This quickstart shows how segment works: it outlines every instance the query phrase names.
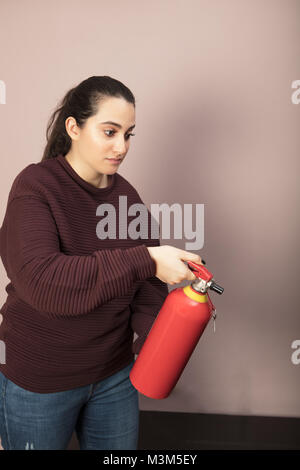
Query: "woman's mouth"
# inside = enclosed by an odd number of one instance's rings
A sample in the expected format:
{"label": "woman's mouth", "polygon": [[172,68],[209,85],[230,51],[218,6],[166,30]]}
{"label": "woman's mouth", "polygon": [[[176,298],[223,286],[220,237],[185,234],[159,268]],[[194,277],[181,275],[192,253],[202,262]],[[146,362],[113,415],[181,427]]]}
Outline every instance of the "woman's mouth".
{"label": "woman's mouth", "polygon": [[119,164],[120,163],[122,159],[118,159],[106,158],[113,164]]}

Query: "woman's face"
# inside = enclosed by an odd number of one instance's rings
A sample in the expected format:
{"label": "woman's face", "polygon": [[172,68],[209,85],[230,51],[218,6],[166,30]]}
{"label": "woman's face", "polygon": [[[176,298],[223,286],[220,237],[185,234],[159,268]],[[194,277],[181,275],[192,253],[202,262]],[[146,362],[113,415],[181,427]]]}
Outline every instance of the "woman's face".
{"label": "woman's face", "polygon": [[[76,124],[76,120],[72,117],[68,117],[65,122],[66,128],[72,140],[72,147],[70,151],[67,155],[69,160],[74,163],[82,177],[88,181],[92,181],[96,182],[101,174],[111,175],[117,171],[122,161],[125,157],[129,149],[130,144],[131,132],[135,125],[135,108],[133,104],[128,102],[124,98],[108,97],[100,102],[97,114],[89,118],[85,123],[83,128],[79,128]],[[114,158],[121,159],[116,163],[110,159]]]}

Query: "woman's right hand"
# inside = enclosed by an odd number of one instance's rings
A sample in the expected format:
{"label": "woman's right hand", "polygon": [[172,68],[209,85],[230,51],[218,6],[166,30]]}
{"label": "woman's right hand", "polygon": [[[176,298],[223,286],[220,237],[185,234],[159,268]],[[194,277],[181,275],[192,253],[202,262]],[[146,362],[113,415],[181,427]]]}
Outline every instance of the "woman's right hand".
{"label": "woman's right hand", "polygon": [[194,253],[190,252],[168,245],[161,245],[163,246],[147,247],[150,255],[156,264],[156,272],[155,276],[159,278],[162,281],[171,285],[178,283],[184,280],[193,280],[198,279],[189,267],[184,264],[183,261],[192,261],[198,264],[203,264],[200,256]]}

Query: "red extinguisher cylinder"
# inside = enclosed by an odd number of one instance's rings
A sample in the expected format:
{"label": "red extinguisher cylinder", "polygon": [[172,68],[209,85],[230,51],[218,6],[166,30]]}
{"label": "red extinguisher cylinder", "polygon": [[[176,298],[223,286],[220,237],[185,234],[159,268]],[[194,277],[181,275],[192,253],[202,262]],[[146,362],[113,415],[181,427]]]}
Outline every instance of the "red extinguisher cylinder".
{"label": "red extinguisher cylinder", "polygon": [[153,325],[130,373],[130,379],[134,387],[148,397],[157,399],[166,398],[170,393],[177,383],[207,324],[211,317],[212,310],[208,301],[208,294],[201,294],[194,291],[188,286],[184,289],[178,288],[172,291],[167,297]]}
{"label": "red extinguisher cylinder", "polygon": [[224,289],[213,282],[212,275],[204,266],[189,262],[200,281],[201,290],[197,289],[194,283],[183,288],[176,288],[168,294],[157,316],[129,375],[132,384],[139,392],[148,397],[158,399],[167,398],[177,383],[181,375],[208,323],[215,309],[207,292],[207,286],[222,294]]}

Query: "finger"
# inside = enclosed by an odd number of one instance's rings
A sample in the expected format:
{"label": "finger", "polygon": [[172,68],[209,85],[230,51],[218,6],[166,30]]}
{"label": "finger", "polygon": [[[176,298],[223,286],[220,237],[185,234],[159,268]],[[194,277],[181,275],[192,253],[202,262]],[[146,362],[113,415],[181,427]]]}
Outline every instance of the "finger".
{"label": "finger", "polygon": [[190,273],[188,277],[188,280],[196,280],[197,279],[197,275],[196,277],[195,274],[190,271]]}
{"label": "finger", "polygon": [[181,259],[187,261],[193,261],[197,263],[200,263],[201,261],[201,257],[198,255],[194,253],[183,250],[181,250]]}
{"label": "finger", "polygon": [[197,278],[197,277],[192,271],[192,270],[187,267],[186,273],[185,274],[185,278],[188,280],[196,280]]}

